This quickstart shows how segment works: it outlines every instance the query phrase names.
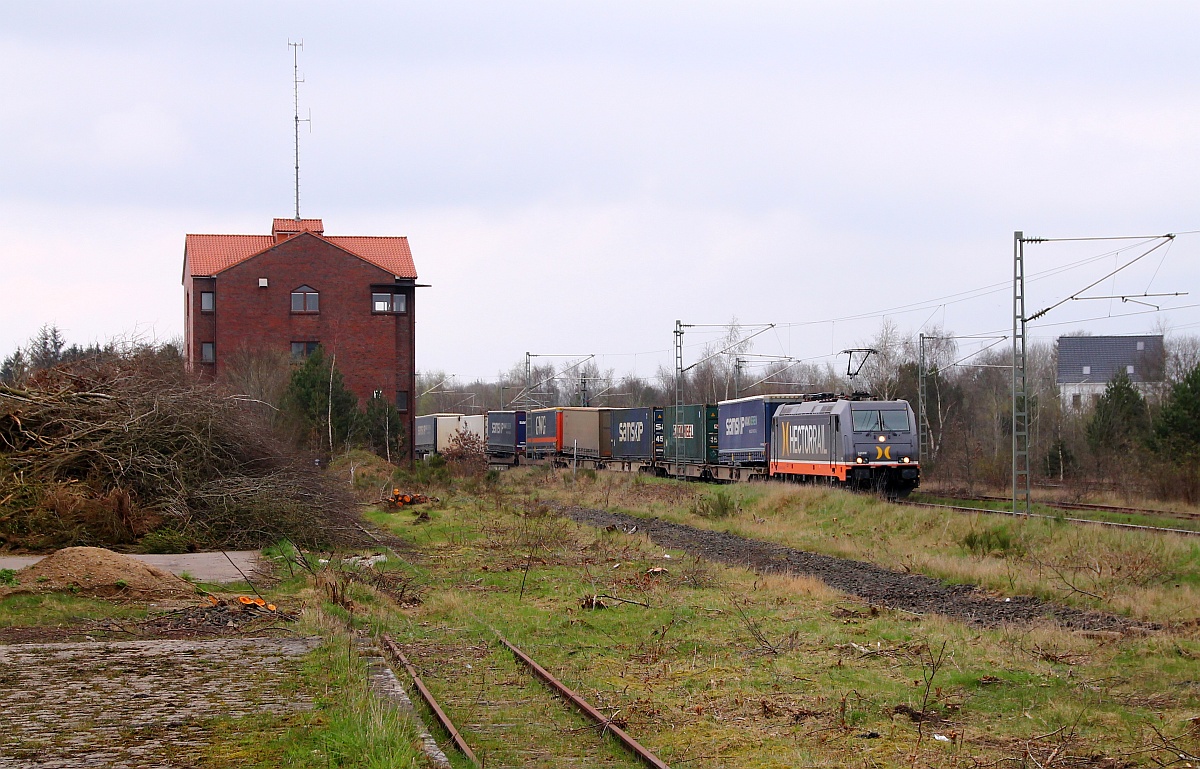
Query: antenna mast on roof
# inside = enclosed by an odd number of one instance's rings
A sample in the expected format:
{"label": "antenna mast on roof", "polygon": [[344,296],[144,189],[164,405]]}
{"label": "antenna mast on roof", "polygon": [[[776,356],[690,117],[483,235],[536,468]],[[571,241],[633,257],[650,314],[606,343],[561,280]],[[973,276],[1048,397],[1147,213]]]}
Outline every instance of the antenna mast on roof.
{"label": "antenna mast on roof", "polygon": [[299,157],[299,123],[304,122],[309,123],[311,131],[311,112],[309,117],[302,120],[299,116],[298,97],[298,85],[305,81],[298,75],[298,50],[303,48],[303,40],[295,44],[289,40],[288,45],[293,48],[294,70],[294,120],[295,176],[295,220],[300,222],[300,192]]}

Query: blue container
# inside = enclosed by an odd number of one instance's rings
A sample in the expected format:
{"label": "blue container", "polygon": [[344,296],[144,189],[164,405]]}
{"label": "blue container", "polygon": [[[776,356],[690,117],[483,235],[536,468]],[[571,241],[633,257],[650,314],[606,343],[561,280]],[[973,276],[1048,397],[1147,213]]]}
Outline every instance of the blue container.
{"label": "blue container", "polygon": [[526,411],[489,411],[487,415],[487,450],[489,456],[502,458],[519,456],[525,452]]}
{"label": "blue container", "polygon": [[772,418],[781,405],[803,402],[807,397],[797,394],[756,396],[720,402],[718,406],[718,449],[719,463],[728,465],[765,466],[770,455],[771,428]]}
{"label": "blue container", "polygon": [[526,455],[532,458],[540,458],[557,455],[563,451],[563,410],[560,406],[554,408],[535,409],[527,412]]}
{"label": "blue container", "polygon": [[630,459],[651,460],[661,453],[662,420],[661,409],[643,408],[617,408],[610,411],[611,427],[612,457],[618,459]]}

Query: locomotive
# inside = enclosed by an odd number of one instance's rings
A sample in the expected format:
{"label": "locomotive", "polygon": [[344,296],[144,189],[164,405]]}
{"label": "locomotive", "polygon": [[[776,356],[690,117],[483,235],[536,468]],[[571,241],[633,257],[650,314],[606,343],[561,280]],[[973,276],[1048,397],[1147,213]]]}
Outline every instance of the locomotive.
{"label": "locomotive", "polygon": [[488,460],[497,465],[542,464],[646,473],[658,476],[717,482],[780,481],[828,484],[904,497],[920,484],[920,472],[915,414],[905,400],[878,400],[863,392],[847,396],[823,393],[755,396],[709,404],[624,408],[555,407],[487,413]]}

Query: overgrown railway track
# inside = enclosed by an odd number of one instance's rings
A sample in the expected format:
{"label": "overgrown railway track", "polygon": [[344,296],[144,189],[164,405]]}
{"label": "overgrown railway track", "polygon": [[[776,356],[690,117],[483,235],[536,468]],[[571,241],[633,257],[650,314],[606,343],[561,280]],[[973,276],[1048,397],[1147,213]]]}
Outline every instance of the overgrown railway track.
{"label": "overgrown railway track", "polygon": [[[910,500],[895,500],[896,504],[946,510],[965,513],[981,513],[1021,518],[1044,519],[1083,525],[1093,525],[1128,530],[1176,534],[1188,536],[1200,536],[1200,530],[1158,526],[1143,524],[1037,513],[1025,513],[980,506],[956,505]],[[1056,503],[1038,502],[1038,504],[1057,509],[1103,512],[1117,514],[1167,517],[1191,521],[1200,521],[1200,514],[1142,509],[1080,503]],[[949,497],[965,501],[994,502],[1007,500],[1001,497],[978,496],[974,497]]]}
{"label": "overgrown railway track", "polygon": [[[669,769],[668,765],[636,740],[582,697],[559,680],[524,652],[494,630],[496,641],[511,652],[515,660],[527,669],[554,694],[572,705],[576,710],[595,723],[600,738],[610,735],[641,763],[653,769]],[[381,644],[390,656],[404,668],[418,693],[459,752],[475,766],[484,766],[466,739],[421,678],[415,667],[391,637],[385,633],[380,636]]]}

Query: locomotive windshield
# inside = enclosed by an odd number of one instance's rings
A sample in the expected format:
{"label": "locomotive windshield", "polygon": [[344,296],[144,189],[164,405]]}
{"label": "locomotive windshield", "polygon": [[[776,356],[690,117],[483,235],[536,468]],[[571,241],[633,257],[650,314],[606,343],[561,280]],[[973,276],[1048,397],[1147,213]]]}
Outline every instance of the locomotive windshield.
{"label": "locomotive windshield", "polygon": [[871,410],[853,410],[853,429],[857,432],[906,431],[910,429],[908,414],[907,410],[887,410],[883,411]]}
{"label": "locomotive windshield", "polygon": [[908,414],[906,410],[902,411],[898,410],[886,410],[880,412],[883,429],[890,431],[908,431],[910,428]]}

